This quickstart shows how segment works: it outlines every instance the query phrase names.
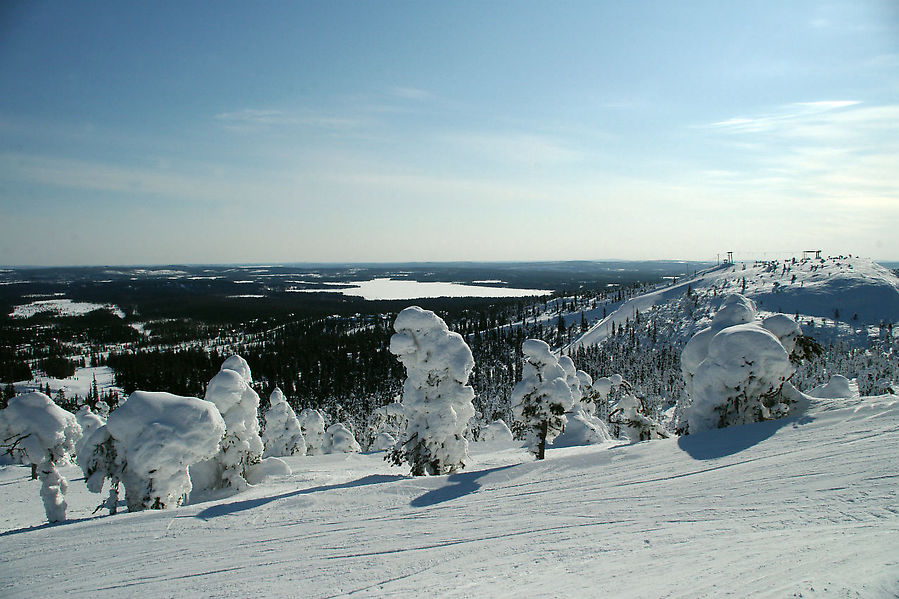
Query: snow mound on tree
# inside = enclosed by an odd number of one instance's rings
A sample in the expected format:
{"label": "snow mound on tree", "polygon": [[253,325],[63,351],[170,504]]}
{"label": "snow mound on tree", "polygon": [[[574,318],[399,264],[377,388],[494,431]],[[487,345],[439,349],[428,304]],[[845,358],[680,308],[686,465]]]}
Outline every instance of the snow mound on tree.
{"label": "snow mound on tree", "polygon": [[827,383],[814,388],[805,394],[815,398],[831,399],[846,398],[858,398],[859,394],[858,383],[854,380],[850,380],[844,376],[840,375],[833,375]]}
{"label": "snow mound on tree", "polygon": [[407,420],[407,427],[398,450],[402,459],[411,465],[413,474],[450,474],[463,467],[468,457],[468,443],[464,435],[468,423],[475,413],[472,403],[474,392],[467,382],[474,365],[471,350],[459,334],[448,330],[446,323],[434,313],[416,306],[412,306],[401,311],[394,324],[395,334],[391,337],[389,350],[405,365],[407,376],[403,386],[402,403]]}
{"label": "snow mound on tree", "polygon": [[8,438],[21,438],[15,446],[24,463],[39,464],[46,459],[51,459],[56,462],[66,462],[75,452],[75,445],[82,435],[81,429],[74,415],[59,407],[47,395],[37,392],[31,392],[11,398],[6,409],[0,410],[0,443],[5,443]]}
{"label": "snow mound on tree", "polygon": [[581,410],[576,410],[566,414],[567,421],[564,431],[553,440],[552,448],[570,447],[597,444],[613,440],[607,426],[604,421],[588,414]]}
{"label": "snow mound on tree", "polygon": [[301,411],[298,419],[300,423],[302,433],[305,439],[307,455],[317,455],[322,453],[322,449],[325,439],[325,420],[323,416],[319,411],[310,408],[306,408]]}
{"label": "snow mound on tree", "polygon": [[353,453],[360,452],[361,448],[348,427],[342,423],[336,423],[329,426],[325,433],[325,443],[323,447],[324,453]]}
{"label": "snow mound on tree", "polygon": [[383,451],[387,451],[393,449],[396,444],[396,440],[390,433],[382,432],[376,436],[369,450],[378,452]]}
{"label": "snow mound on tree", "polygon": [[689,429],[691,433],[733,425],[759,421],[772,417],[768,406],[764,404],[763,398],[771,397],[778,392],[795,369],[785,349],[776,336],[758,324],[750,323],[728,327],[716,333],[708,344],[708,355],[697,368],[692,381],[693,401],[688,413]]}
{"label": "snow mound on tree", "polygon": [[479,437],[479,441],[486,442],[496,442],[500,441],[505,442],[511,442],[514,438],[511,430],[507,424],[501,419],[499,419],[481,429]]}
{"label": "snow mound on tree", "polygon": [[306,455],[306,443],[301,431],[301,427],[294,411],[288,403],[280,388],[275,388],[270,397],[270,407],[264,414],[265,424],[262,435],[264,446],[263,457],[277,456]]}
{"label": "snow mound on tree", "polygon": [[126,464],[123,478],[129,510],[144,509],[149,507],[179,505],[192,488],[188,470],[189,466],[215,455],[226,429],[225,423],[213,403],[195,398],[177,396],[169,393],[134,391],[125,402],[110,414],[106,426]]}

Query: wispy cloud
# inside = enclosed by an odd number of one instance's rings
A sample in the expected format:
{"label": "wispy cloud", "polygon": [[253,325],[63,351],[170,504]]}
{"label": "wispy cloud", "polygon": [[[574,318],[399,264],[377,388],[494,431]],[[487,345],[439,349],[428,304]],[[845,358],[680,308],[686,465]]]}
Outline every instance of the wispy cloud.
{"label": "wispy cloud", "polygon": [[430,91],[412,87],[395,87],[390,90],[391,95],[404,99],[420,101],[433,99],[435,97]]}
{"label": "wispy cloud", "polygon": [[817,205],[824,209],[831,207],[846,210],[870,209],[895,218],[899,213],[899,105],[867,105],[855,100],[793,103],[763,115],[738,117],[710,124],[711,130],[728,134],[727,144],[733,148],[732,138],[751,143],[743,154],[743,166],[736,181],[745,188],[796,200],[803,198],[808,206]]}
{"label": "wispy cloud", "polygon": [[292,112],[280,110],[247,108],[236,111],[219,113],[213,118],[229,130],[243,132],[261,131],[287,127],[311,127],[329,129],[346,129],[359,126],[362,122],[357,119],[325,114],[314,113],[310,111]]}

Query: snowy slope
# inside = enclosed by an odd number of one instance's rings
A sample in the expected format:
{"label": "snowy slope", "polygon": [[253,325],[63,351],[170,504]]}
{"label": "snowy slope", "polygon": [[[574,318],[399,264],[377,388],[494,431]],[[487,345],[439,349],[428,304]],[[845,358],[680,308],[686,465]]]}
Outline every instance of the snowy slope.
{"label": "snowy slope", "polygon": [[805,416],[663,441],[550,450],[546,461],[535,464],[518,446],[474,444],[475,460],[461,475],[412,479],[387,466],[379,455],[350,454],[288,459],[295,474],[269,480],[244,493],[174,510],[92,517],[90,512],[101,498],[87,493],[81,480],[70,483],[70,523],[45,526],[36,487],[22,466],[0,467],[0,596],[149,597],[183,596],[404,597],[539,596],[718,597],[726,595],[774,597],[891,597],[899,593],[899,403],[891,396],[850,400],[817,400]]}
{"label": "snowy slope", "polygon": [[726,264],[698,273],[695,277],[656,291],[630,299],[613,312],[590,328],[567,348],[566,352],[600,343],[611,333],[612,323],[619,327],[628,319],[633,320],[637,311],[644,313],[651,308],[683,295],[689,289],[719,299],[730,293],[742,293],[755,301],[760,310],[833,319],[837,312],[843,320],[861,324],[899,323],[899,279],[889,270],[867,259],[839,257],[816,260],[782,261]]}

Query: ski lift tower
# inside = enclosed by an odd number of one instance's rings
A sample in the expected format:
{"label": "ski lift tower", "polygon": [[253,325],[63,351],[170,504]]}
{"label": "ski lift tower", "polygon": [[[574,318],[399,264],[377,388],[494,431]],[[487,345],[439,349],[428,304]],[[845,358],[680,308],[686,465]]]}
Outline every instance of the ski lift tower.
{"label": "ski lift tower", "polygon": [[732,251],[728,251],[727,254],[727,263],[732,264],[734,263],[733,257],[733,253]]}
{"label": "ski lift tower", "polygon": [[804,250],[803,253],[803,259],[812,258],[812,257],[816,260],[820,260],[822,250]]}

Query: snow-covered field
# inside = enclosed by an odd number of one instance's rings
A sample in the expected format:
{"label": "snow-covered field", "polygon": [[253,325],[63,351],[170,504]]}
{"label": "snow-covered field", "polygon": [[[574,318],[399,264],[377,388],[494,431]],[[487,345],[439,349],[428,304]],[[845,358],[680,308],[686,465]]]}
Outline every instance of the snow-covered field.
{"label": "snow-covered field", "polygon": [[126,317],[123,311],[113,304],[100,304],[88,302],[77,302],[67,298],[55,298],[57,299],[36,300],[26,304],[15,306],[9,316],[13,318],[28,318],[36,314],[49,312],[59,316],[80,316],[99,309],[107,309],[121,318]]}
{"label": "snow-covered field", "polygon": [[124,396],[124,391],[115,385],[115,376],[113,370],[106,366],[76,368],[75,374],[71,377],[61,379],[40,375],[28,381],[19,381],[13,384],[17,394],[26,393],[33,391],[41,391],[49,384],[52,395],[62,389],[67,397],[71,398],[77,395],[82,398],[87,397],[91,390],[94,380],[96,380],[98,391],[102,393],[115,391]]}
{"label": "snow-covered field", "polygon": [[352,454],[286,458],[294,474],[272,478],[240,494],[203,501],[179,509],[95,516],[90,513],[102,498],[88,493],[76,468],[62,469],[70,478],[68,523],[47,526],[35,482],[25,466],[0,467],[0,596],[155,597],[278,597],[473,597],[724,597],[895,597],[899,591],[899,402],[892,396],[846,400],[818,400],[801,416],[668,440],[550,450],[545,461],[536,463],[520,446],[473,443],[473,462],[459,475],[412,478],[383,462],[382,454]]}

